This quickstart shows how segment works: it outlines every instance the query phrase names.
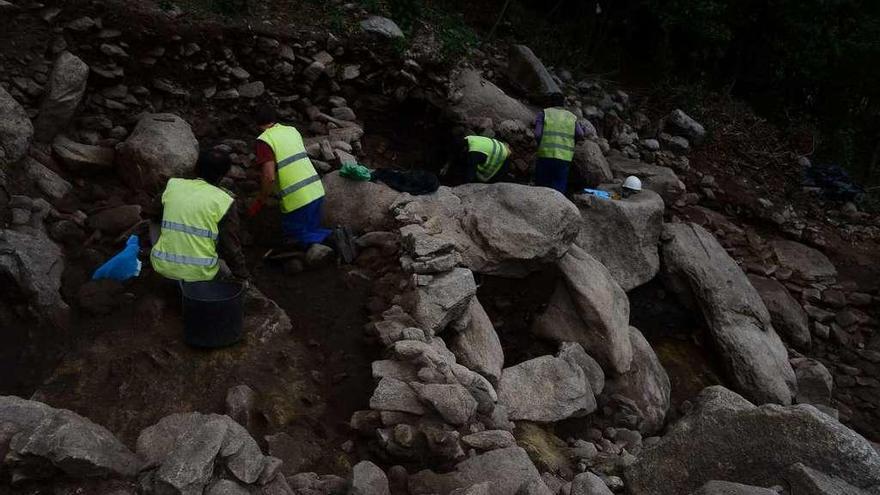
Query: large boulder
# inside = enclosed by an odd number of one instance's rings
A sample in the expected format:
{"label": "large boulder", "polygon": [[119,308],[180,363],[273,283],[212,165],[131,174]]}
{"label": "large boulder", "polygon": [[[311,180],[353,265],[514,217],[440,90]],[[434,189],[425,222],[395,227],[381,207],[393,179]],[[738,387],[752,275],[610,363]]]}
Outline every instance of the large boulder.
{"label": "large boulder", "polygon": [[50,143],[56,135],[68,126],[83,98],[86,88],[89,72],[88,64],[69,52],[63,52],[55,60],[42,104],[34,125],[35,131],[35,138],[41,142]]}
{"label": "large boulder", "polygon": [[591,195],[576,195],[574,201],[581,213],[581,228],[575,243],[604,265],[625,292],[646,283],[656,276],[660,268],[658,246],[663,223],[664,202],[658,194],[650,190],[645,190],[626,199],[610,201]]}
{"label": "large boulder", "polygon": [[367,461],[362,461],[354,466],[352,473],[352,495],[390,495],[389,483],[386,475],[380,468],[371,462]]}
{"label": "large boulder", "polygon": [[0,87],[0,113],[3,117],[0,121],[0,166],[10,165],[18,161],[26,155],[34,133],[32,124],[25,110],[4,88]]}
{"label": "large boulder", "polygon": [[778,495],[778,491],[766,488],[725,481],[712,480],[706,483],[699,489],[690,495]]}
{"label": "large boulder", "polygon": [[741,269],[712,235],[697,224],[665,224],[662,236],[664,243],[661,250],[665,273],[670,286],[684,302],[699,310],[706,322],[726,372],[735,389],[754,402],[761,404],[769,402],[791,404],[794,397],[795,379],[784,344],[773,328],[769,313],[761,298]]}
{"label": "large boulder", "polygon": [[833,377],[829,370],[820,362],[814,359],[806,358],[797,358],[791,360],[792,366],[794,367],[797,379],[797,391],[796,402],[800,404],[810,404],[820,408],[823,406],[831,408],[832,403]]}
{"label": "large boulder", "polygon": [[686,192],[686,187],[671,168],[650,164],[630,158],[616,151],[612,151],[607,158],[611,171],[616,179],[624,179],[628,176],[633,175],[640,178],[643,188],[651,190],[659,194],[666,203],[672,204]]}
{"label": "large boulder", "polygon": [[638,329],[631,327],[629,335],[633,350],[632,365],[627,372],[611,378],[607,381],[604,394],[608,400],[617,404],[616,409],[622,417],[630,417],[638,421],[627,426],[636,428],[645,436],[654,434],[662,429],[670,403],[671,386],[669,378],[653,349]]}
{"label": "large boulder", "polygon": [[428,469],[409,476],[409,492],[413,495],[425,495],[432,494],[447,495],[457,489],[465,489],[479,483],[488,482],[487,495],[516,495],[522,486],[536,481],[546,489],[537,470],[524,450],[518,447],[508,447],[487,452],[470,458],[458,464],[453,472],[439,475]]}
{"label": "large boulder", "polygon": [[45,404],[12,396],[0,396],[0,444],[5,454],[0,462],[3,470],[8,469],[23,479],[51,476],[59,471],[71,477],[112,476],[130,477],[137,474],[141,466],[140,460],[108,430],[68,410],[53,408]]}
{"label": "large boulder", "polygon": [[323,224],[329,226],[346,226],[357,232],[369,232],[387,230],[392,219],[390,211],[392,205],[401,193],[381,183],[355,181],[342,177],[337,170],[321,178],[325,189],[325,195],[323,207]]}
{"label": "large boulder", "polygon": [[596,410],[596,401],[590,384],[582,368],[569,360],[551,356],[542,356],[504,369],[498,388],[499,402],[507,407],[510,420],[523,420],[546,423],[576,417],[584,416]]}
{"label": "large boulder", "polygon": [[[61,287],[61,280],[65,264],[64,256],[60,247],[50,239],[42,229],[26,227],[19,230],[0,230],[0,275],[16,284],[21,293],[29,300],[32,311],[38,320],[65,327],[69,314],[69,307],[64,301],[59,291]],[[11,290],[8,286],[3,290]]]}
{"label": "large boulder", "polygon": [[458,362],[464,366],[484,376],[493,384],[497,384],[502,372],[504,361],[504,353],[498,336],[491,321],[479,301],[474,297],[471,301],[467,316],[468,324],[464,329],[448,338],[450,350],[454,353]]}
{"label": "large boulder", "polygon": [[519,87],[535,101],[542,105],[552,104],[554,100],[563,96],[562,91],[542,62],[527,46],[514,44],[509,48],[508,57],[507,74],[510,80]]}
{"label": "large boulder", "polygon": [[499,88],[482,77],[479,71],[472,69],[468,69],[461,72],[454,82],[452,109],[463,121],[469,118],[490,118],[493,122],[498,123],[508,120],[516,120],[530,126],[535,120],[535,113],[519,101],[507,95]]}
{"label": "large boulder", "polygon": [[726,480],[758,486],[782,485],[788,467],[799,462],[809,466],[819,466],[828,475],[837,477],[859,488],[880,486],[880,456],[867,440],[832,418],[807,405],[783,406],[772,404],[756,407],[737,394],[718,385],[704,390],[695,401],[695,407],[670,429],[654,447],[643,450],[637,462],[625,470],[627,486],[633,495],[657,495],[675,493],[690,493],[710,480]]}
{"label": "large boulder", "polygon": [[796,463],[789,468],[785,478],[791,488],[791,493],[799,495],[875,495],[880,492],[880,488],[876,487],[870,492],[863,490],[852,485],[840,478],[828,475],[822,472],[804,465],[803,463]]}
{"label": "large boulder", "polygon": [[441,187],[435,194],[423,196],[402,196],[392,209],[399,221],[406,224],[422,224],[430,234],[453,244],[462,257],[462,264],[475,272],[510,277],[521,277],[559,259],[565,254],[578,232],[579,217],[577,208],[561,194],[554,190],[507,183],[497,184],[469,184],[453,188]]}
{"label": "large boulder", "polygon": [[808,282],[829,280],[835,278],[837,274],[836,268],[825,255],[814,249],[794,241],[779,240],[770,242],[780,266],[791,270],[796,277]]}
{"label": "large boulder", "polygon": [[545,312],[535,319],[532,330],[537,335],[560,342],[577,342],[609,373],[624,373],[629,369],[632,358],[632,348],[629,336],[629,301],[626,294],[603,265],[576,245],[558,263],[563,278],[557,285]]}
{"label": "large boulder", "polygon": [[124,181],[132,188],[156,191],[163,187],[168,178],[192,175],[199,151],[198,143],[189,124],[177,115],[166,114],[146,114],[140,119],[130,136],[119,146],[117,154],[118,169]]}
{"label": "large boulder", "polygon": [[91,175],[112,170],[115,164],[115,150],[112,148],[88,145],[75,142],[63,136],[57,136],[52,144],[52,148],[65,167],[74,172],[83,175]]}
{"label": "large boulder", "polygon": [[676,109],[667,116],[665,120],[665,127],[674,134],[681,135],[695,144],[701,143],[705,137],[706,133],[705,129],[701,124],[685,113],[681,109]]}
{"label": "large boulder", "polygon": [[808,350],[811,345],[811,337],[808,317],[799,303],[793,298],[784,285],[773,279],[750,274],[748,277],[750,282],[760,295],[770,314],[773,326],[790,345],[800,350]]}
{"label": "large boulder", "polygon": [[452,322],[458,320],[469,310],[471,301],[475,295],[477,287],[472,272],[464,268],[456,268],[449,272],[436,275],[415,275],[416,285],[412,315],[430,337],[442,331]]}
{"label": "large boulder", "polygon": [[586,183],[589,187],[595,187],[601,184],[611,182],[613,178],[613,174],[607,161],[599,145],[591,140],[584,140],[576,145],[575,152],[572,165],[580,176]]}
{"label": "large boulder", "polygon": [[360,26],[363,32],[380,38],[391,39],[402,39],[406,36],[394,21],[385,17],[377,16],[371,16],[361,21]]}
{"label": "large boulder", "polygon": [[149,470],[144,481],[148,493],[201,493],[211,480],[217,466],[223,466],[233,479],[245,484],[265,483],[272,480],[281,461],[263,455],[257,443],[243,427],[225,415],[193,413],[173,414],[164,418],[156,424],[143,430],[137,440],[137,452],[146,462],[145,469]]}

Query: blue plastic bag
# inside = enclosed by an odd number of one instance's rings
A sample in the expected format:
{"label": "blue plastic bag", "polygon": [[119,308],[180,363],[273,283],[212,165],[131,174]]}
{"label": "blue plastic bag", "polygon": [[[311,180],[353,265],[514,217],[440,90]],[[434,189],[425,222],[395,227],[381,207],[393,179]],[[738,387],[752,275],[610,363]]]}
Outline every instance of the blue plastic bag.
{"label": "blue plastic bag", "polygon": [[583,193],[595,196],[602,199],[613,199],[610,193],[606,191],[594,189],[584,188]]}
{"label": "blue plastic bag", "polygon": [[93,280],[106,279],[110,279],[120,281],[124,281],[139,275],[143,263],[138,259],[139,249],[139,239],[137,235],[133,235],[128,238],[125,248],[96,270],[92,278]]}

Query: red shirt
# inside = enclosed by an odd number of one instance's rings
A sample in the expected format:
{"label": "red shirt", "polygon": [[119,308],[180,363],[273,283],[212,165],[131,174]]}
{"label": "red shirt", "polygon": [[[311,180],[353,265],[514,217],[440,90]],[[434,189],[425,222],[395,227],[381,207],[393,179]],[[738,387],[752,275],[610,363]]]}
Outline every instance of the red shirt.
{"label": "red shirt", "polygon": [[275,157],[273,151],[269,145],[263,141],[257,140],[255,145],[256,163],[257,165],[261,165],[267,162],[275,161]]}

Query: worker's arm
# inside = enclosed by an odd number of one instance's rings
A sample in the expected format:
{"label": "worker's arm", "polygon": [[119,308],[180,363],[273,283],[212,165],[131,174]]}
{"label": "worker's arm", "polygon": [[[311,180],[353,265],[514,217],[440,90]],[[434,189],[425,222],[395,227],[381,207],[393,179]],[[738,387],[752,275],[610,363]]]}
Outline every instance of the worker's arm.
{"label": "worker's arm", "polygon": [[238,212],[235,204],[233,204],[218,224],[219,233],[218,244],[218,253],[224,260],[235,278],[242,280],[246,280],[250,278],[241,244],[240,235],[240,224]]}
{"label": "worker's arm", "polygon": [[259,200],[264,201],[272,194],[275,188],[276,174],[276,165],[274,161],[268,161],[260,165],[261,169],[261,189],[258,198]]}
{"label": "worker's arm", "polygon": [[465,183],[473,183],[477,182],[477,171],[479,166],[484,163],[488,158],[485,154],[473,151],[467,153],[466,164],[464,171],[464,177]]}
{"label": "worker's arm", "polygon": [[534,125],[534,132],[535,138],[537,143],[540,144],[542,137],[543,133],[544,121],[544,112],[542,111],[537,114],[536,119]]}

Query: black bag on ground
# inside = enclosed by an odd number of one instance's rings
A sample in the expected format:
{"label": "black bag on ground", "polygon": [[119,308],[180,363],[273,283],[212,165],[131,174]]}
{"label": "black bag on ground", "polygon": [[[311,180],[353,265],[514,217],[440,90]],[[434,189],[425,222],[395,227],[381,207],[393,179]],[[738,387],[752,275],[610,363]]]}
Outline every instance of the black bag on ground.
{"label": "black bag on ground", "polygon": [[433,193],[439,188],[440,184],[439,180],[436,174],[423,170],[407,170],[407,171],[387,169],[376,169],[372,175],[372,181],[381,182],[394,189],[401,192],[405,192],[414,195],[420,195]]}

